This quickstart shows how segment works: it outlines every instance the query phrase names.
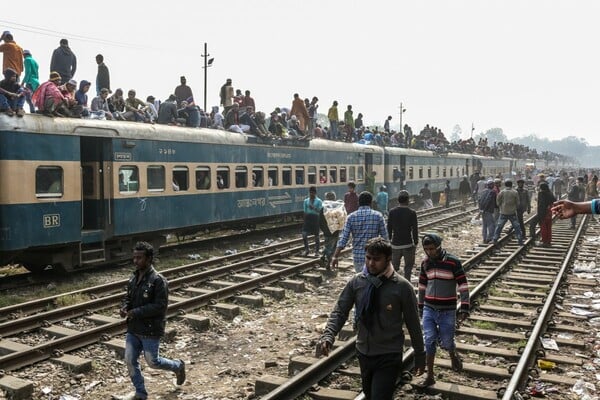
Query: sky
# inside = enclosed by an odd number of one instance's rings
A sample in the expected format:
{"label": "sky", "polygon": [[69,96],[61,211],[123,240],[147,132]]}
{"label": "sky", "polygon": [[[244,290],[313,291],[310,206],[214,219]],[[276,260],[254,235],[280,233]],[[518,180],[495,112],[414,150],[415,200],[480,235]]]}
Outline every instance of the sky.
{"label": "sky", "polygon": [[597,119],[600,88],[600,58],[597,41],[600,36],[600,2],[593,0],[392,0],[297,0],[252,0],[153,2],[134,3],[129,1],[73,2],[62,8],[45,0],[29,0],[28,11],[0,16],[0,30],[10,30],[21,47],[30,50],[40,65],[40,80],[48,79],[51,54],[64,36],[79,60],[75,79],[95,82],[97,67],[94,56],[103,54],[111,75],[111,88],[136,89],[139,99],[151,95],[163,100],[173,91],[184,74],[197,102],[203,108],[204,76],[204,42],[214,63],[207,71],[208,107],[219,104],[219,88],[230,77],[235,89],[250,90],[258,109],[268,113],[276,107],[291,107],[294,92],[305,98],[319,97],[319,113],[326,113],[334,99],[339,102],[340,117],[349,103],[367,125],[382,125],[388,115],[392,115],[392,127],[399,124],[401,103],[405,111],[401,119],[417,132],[427,124],[441,128],[448,138],[458,124],[467,139],[474,125],[474,135],[492,128],[502,128],[508,139],[532,134],[553,140],[569,136],[584,138],[590,145],[600,145]]}

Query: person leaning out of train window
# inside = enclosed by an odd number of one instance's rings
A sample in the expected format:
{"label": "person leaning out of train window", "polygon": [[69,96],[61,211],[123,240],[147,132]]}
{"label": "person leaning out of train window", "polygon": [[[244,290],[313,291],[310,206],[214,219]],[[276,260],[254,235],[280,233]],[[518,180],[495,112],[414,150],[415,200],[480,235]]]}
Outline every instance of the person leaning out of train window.
{"label": "person leaning out of train window", "polygon": [[414,366],[416,375],[421,375],[425,369],[425,350],[422,332],[417,309],[417,300],[412,284],[394,270],[391,263],[392,249],[390,242],[380,236],[369,240],[364,248],[366,260],[363,268],[346,285],[339,296],[335,306],[329,317],[325,329],[316,346],[316,355],[328,355],[332,348],[336,337],[345,324],[354,305],[355,308],[354,324],[357,330],[356,348],[361,373],[362,389],[367,399],[392,400],[396,389],[396,382],[402,370],[402,361],[405,341],[403,326],[408,330],[414,352]]}
{"label": "person leaning out of train window", "polygon": [[174,178],[173,177],[172,183],[172,187],[173,191],[179,191],[180,189],[180,187],[176,179]]}
{"label": "person leaning out of train window", "polygon": [[0,81],[0,112],[4,112],[10,116],[15,116],[15,112],[18,117],[23,117],[25,113],[23,108],[25,101],[25,90],[17,82],[17,72],[10,68],[8,68],[3,71],[4,79]]}
{"label": "person leaning out of train window", "polygon": [[321,172],[320,175],[320,176],[319,180],[321,184],[327,183],[327,178],[325,174],[326,173]]}
{"label": "person leaning out of train window", "polygon": [[225,188],[225,184],[223,179],[221,175],[217,175],[217,186],[219,189],[223,189]]}

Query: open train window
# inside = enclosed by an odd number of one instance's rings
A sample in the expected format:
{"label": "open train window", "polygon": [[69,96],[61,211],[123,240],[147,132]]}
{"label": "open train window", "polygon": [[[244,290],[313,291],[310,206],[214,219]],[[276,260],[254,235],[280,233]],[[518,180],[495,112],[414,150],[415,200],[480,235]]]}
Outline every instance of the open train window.
{"label": "open train window", "polygon": [[164,166],[156,165],[151,165],[147,167],[147,179],[148,191],[165,191],[165,170]]}
{"label": "open train window", "polygon": [[282,169],[282,183],[284,186],[288,186],[292,185],[292,167],[286,166],[285,165]]}
{"label": "open train window", "polygon": [[335,167],[330,167],[329,172],[329,179],[330,183],[336,183],[337,181],[337,168]]}
{"label": "open train window", "polygon": [[423,172],[423,167],[419,167],[419,179],[422,179],[424,177]]}
{"label": "open train window", "polygon": [[451,177],[455,176],[453,174],[453,168],[448,169],[450,170],[450,177]]}
{"label": "open train window", "polygon": [[305,171],[304,167],[296,167],[295,170],[295,181],[297,185],[303,185],[305,181],[304,171]]}
{"label": "open train window", "polygon": [[409,167],[409,174],[408,179],[412,180],[413,178],[414,180],[414,171],[413,167]]}
{"label": "open train window", "polygon": [[427,173],[428,177],[428,178],[432,178],[432,171],[431,167],[428,167],[428,172],[427,170],[428,174]]}
{"label": "open train window", "polygon": [[364,168],[363,166],[359,166],[358,168],[357,175],[357,180],[360,182],[364,181]]}
{"label": "open train window", "polygon": [[235,172],[235,184],[236,188],[243,188],[247,187],[247,183],[248,177],[247,167],[243,166],[237,166]]}
{"label": "open train window", "polygon": [[344,183],[347,182],[347,171],[346,167],[340,167],[339,175],[340,179],[340,183]]}
{"label": "open train window", "polygon": [[438,165],[436,168],[436,177],[438,177],[439,179],[440,175],[440,168]]}
{"label": "open train window", "polygon": [[36,169],[36,198],[55,198],[62,197],[63,193],[63,168],[56,166],[41,166]]}
{"label": "open train window", "polygon": [[268,186],[276,186],[279,184],[278,173],[278,168],[276,167],[269,167],[268,170]]}
{"label": "open train window", "polygon": [[349,180],[351,181],[355,181],[356,179],[356,175],[355,170],[356,172],[356,168],[355,166],[351,166],[349,169]]}
{"label": "open train window", "polygon": [[253,167],[252,172],[252,186],[255,187],[263,187],[264,185],[264,171],[263,167]]}
{"label": "open train window", "polygon": [[[443,173],[443,177],[446,177],[447,175],[447,170],[444,166],[442,173]],[[439,175],[439,166],[438,168],[438,177]]]}
{"label": "open train window", "polygon": [[219,189],[223,189],[231,187],[230,186],[230,171],[228,167],[220,166],[221,167],[217,167],[217,186]]}
{"label": "open train window", "polygon": [[319,170],[319,183],[324,184],[328,182],[327,169],[326,167],[320,167]]}
{"label": "open train window", "polygon": [[175,166],[172,173],[173,183],[173,189],[176,191],[185,191],[189,190],[189,171],[187,167],[183,166]]}
{"label": "open train window", "polygon": [[316,171],[316,167],[314,166],[309,166],[308,169],[308,184],[313,185],[315,185],[317,182]]}
{"label": "open train window", "polygon": [[137,166],[123,166],[119,168],[119,193],[136,193],[139,189],[139,177],[138,170]]}
{"label": "open train window", "polygon": [[211,188],[210,168],[206,166],[199,166],[195,170],[196,189],[201,190],[207,190]]}

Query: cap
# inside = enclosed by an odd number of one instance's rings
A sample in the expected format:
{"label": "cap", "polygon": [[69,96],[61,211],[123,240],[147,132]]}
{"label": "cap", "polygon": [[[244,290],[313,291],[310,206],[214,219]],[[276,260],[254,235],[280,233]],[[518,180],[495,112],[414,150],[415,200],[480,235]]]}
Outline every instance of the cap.
{"label": "cap", "polygon": [[494,181],[492,179],[488,179],[486,182],[487,186],[488,185],[494,184]]}
{"label": "cap", "polygon": [[50,73],[49,80],[52,81],[56,81],[61,80],[61,77],[59,73],[55,71],[53,71]]}
{"label": "cap", "polygon": [[67,82],[67,83],[74,86],[77,86],[77,81],[73,79],[72,79]]}
{"label": "cap", "polygon": [[105,88],[103,88],[99,91],[102,93],[109,93],[109,89]]}
{"label": "cap", "polygon": [[23,55],[31,55],[31,54],[30,50],[24,50],[23,53]]}
{"label": "cap", "polygon": [[7,31],[3,31],[2,36],[1,34],[0,38],[2,38],[7,35],[10,35],[11,33],[10,31],[6,30]]}

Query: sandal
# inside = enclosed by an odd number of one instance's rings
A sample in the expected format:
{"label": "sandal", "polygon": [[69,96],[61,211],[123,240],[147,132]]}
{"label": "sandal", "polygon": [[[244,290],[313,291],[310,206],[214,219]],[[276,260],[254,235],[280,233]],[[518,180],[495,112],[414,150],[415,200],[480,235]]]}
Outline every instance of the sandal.
{"label": "sandal", "polygon": [[431,386],[435,384],[435,378],[432,376],[434,375],[429,375],[418,385],[422,387],[427,387]]}
{"label": "sandal", "polygon": [[458,355],[456,352],[452,352],[451,354],[450,352],[452,370],[456,372],[461,372],[463,368],[463,364],[462,360]]}

